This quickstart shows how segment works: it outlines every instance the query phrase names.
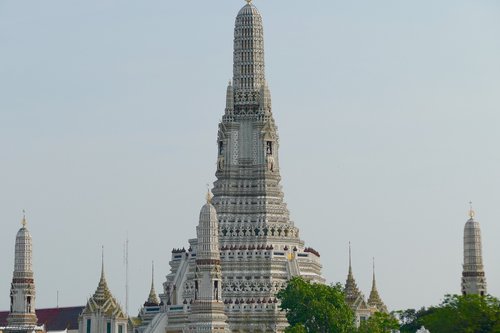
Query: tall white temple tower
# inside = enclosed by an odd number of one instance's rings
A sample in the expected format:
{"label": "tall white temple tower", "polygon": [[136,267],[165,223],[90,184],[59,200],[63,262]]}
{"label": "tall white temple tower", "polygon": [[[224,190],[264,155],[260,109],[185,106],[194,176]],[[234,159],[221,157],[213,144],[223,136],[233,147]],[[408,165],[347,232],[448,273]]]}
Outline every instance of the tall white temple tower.
{"label": "tall white temple tower", "polygon": [[197,227],[197,246],[196,267],[194,280],[195,284],[195,294],[189,317],[189,332],[194,333],[210,332],[219,333],[228,333],[227,318],[224,311],[224,304],[222,298],[222,275],[219,248],[218,235],[218,223],[217,214],[215,208],[211,203],[211,197],[209,192],[207,195],[207,202],[202,208],[200,212],[199,224]]}
{"label": "tall white temple tower", "polygon": [[[299,237],[299,230],[290,219],[280,183],[279,144],[277,128],[272,112],[270,92],[266,83],[264,65],[264,35],[261,15],[251,0],[247,0],[247,4],[237,14],[234,31],[233,78],[227,88],[225,112],[219,125],[217,144],[217,160],[216,181],[214,182],[212,204],[203,208],[197,238],[189,240],[189,249],[173,249],[170,263],[171,272],[163,286],[165,292],[159,296],[164,305],[161,313],[145,332],[156,333],[166,327],[166,333],[182,332],[189,317],[193,318],[201,301],[202,291],[207,286],[211,296],[203,301],[213,302],[214,295],[222,298],[230,332],[283,332],[288,325],[285,315],[281,310],[276,295],[285,286],[291,277],[300,276],[312,281],[323,283],[319,253],[306,245]],[[208,238],[202,222],[215,217],[216,210],[218,221],[218,247],[213,235]],[[218,267],[214,264],[220,256],[221,274],[213,270],[210,285],[203,270]],[[216,292],[212,283],[221,281]],[[209,230],[214,233],[213,221]],[[206,268],[204,262],[211,263]]]}
{"label": "tall white temple tower", "polygon": [[[274,313],[267,304],[276,304],[276,293],[285,286],[288,279],[298,275],[317,282],[324,282],[318,252],[304,246],[304,242],[299,238],[299,231],[290,218],[280,183],[279,142],[277,127],[272,112],[271,97],[265,76],[263,19],[251,0],[247,0],[247,4],[237,14],[234,31],[233,80],[227,88],[226,109],[219,126],[217,167],[213,203],[218,213],[223,277],[223,296],[228,305],[226,309],[232,331],[282,331],[286,325],[284,314],[278,307]],[[259,309],[266,303],[263,311]]]}
{"label": "tall white temple tower", "polygon": [[483,263],[482,252],[481,232],[479,223],[474,219],[475,213],[471,207],[469,214],[469,219],[466,223],[464,229],[464,257],[462,279],[461,287],[463,295],[475,294],[483,296],[487,294],[487,286]]}
{"label": "tall white temple tower", "polygon": [[22,226],[17,233],[15,244],[15,257],[13,277],[11,285],[10,298],[10,311],[7,320],[8,326],[4,328],[5,332],[12,332],[43,331],[43,327],[37,325],[37,317],[35,311],[35,299],[36,295],[32,262],[32,238],[26,226],[27,222],[24,215],[22,221]]}

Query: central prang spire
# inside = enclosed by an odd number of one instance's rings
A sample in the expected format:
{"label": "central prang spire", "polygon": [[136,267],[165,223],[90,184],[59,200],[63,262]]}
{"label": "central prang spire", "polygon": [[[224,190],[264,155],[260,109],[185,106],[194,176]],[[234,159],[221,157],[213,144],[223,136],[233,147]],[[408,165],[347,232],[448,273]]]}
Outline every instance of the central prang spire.
{"label": "central prang spire", "polygon": [[[173,307],[192,303],[192,313],[200,312],[214,294],[204,295],[200,286],[207,281],[206,269],[211,267],[211,277],[220,282],[213,290],[219,290],[224,308],[230,330],[234,332],[283,332],[287,326],[287,321],[276,297],[277,292],[286,286],[291,277],[302,276],[311,281],[323,283],[319,252],[306,246],[300,238],[298,229],[291,220],[280,182],[279,145],[278,131],[271,109],[271,96],[265,80],[264,57],[264,42],[262,17],[251,1],[247,1],[236,17],[234,31],[234,45],[233,82],[229,83],[226,93],[226,108],[219,126],[217,141],[217,167],[212,200],[203,208],[197,232],[198,238],[190,242],[190,250],[182,255],[173,250],[172,271],[165,286],[164,303]],[[196,315],[192,315],[191,327],[202,320]],[[220,277],[212,268],[218,267],[219,260],[221,272]]]}
{"label": "central prang spire", "polygon": [[[235,21],[234,38],[234,76],[227,89],[225,113],[219,126],[217,168],[213,204],[217,210],[221,230],[220,241],[223,246],[232,245],[236,242],[244,242],[253,246],[272,246],[268,243],[280,240],[284,235],[294,242],[287,241],[288,248],[300,247],[301,243],[298,237],[298,231],[290,221],[280,184],[279,151],[279,140],[276,126],[271,110],[271,96],[265,80],[264,65],[264,43],[262,18],[256,7],[249,2],[239,11]],[[239,236],[248,236],[243,239]]]}

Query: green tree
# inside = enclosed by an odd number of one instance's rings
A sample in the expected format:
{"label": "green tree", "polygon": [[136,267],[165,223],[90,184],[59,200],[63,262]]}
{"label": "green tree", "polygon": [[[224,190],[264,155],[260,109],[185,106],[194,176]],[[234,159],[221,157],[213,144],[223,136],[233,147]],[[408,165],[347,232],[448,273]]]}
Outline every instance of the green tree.
{"label": "green tree", "polygon": [[390,314],[380,312],[376,312],[375,314],[371,316],[368,320],[362,322],[358,330],[358,333],[389,333],[395,330],[399,329],[400,325],[398,320],[394,316]]}
{"label": "green tree", "polygon": [[305,327],[301,324],[297,324],[293,326],[291,326],[285,329],[285,332],[288,333],[307,333],[307,331]]}
{"label": "green tree", "polygon": [[343,290],[340,284],[330,286],[308,282],[299,277],[295,277],[290,280],[286,288],[282,290],[278,293],[278,297],[281,301],[281,309],[286,312],[286,316],[290,326],[286,332],[291,333],[351,333],[355,331],[354,324],[354,315],[352,311],[345,301]]}
{"label": "green tree", "polygon": [[454,295],[446,295],[444,301],[438,306],[431,307],[427,309],[423,308],[419,311],[409,310],[401,311],[397,312],[402,323],[401,329],[401,333],[414,333],[417,328],[424,326],[432,332],[447,333],[500,333],[500,302],[497,298],[490,296],[468,295],[464,296]]}
{"label": "green tree", "polygon": [[414,333],[423,326],[421,320],[424,316],[431,313],[435,311],[434,307],[428,309],[423,306],[420,310],[410,309],[397,311],[393,313],[398,317],[401,324],[400,331],[402,333]]}
{"label": "green tree", "polygon": [[495,333],[500,332],[500,302],[497,298],[490,296],[468,295],[464,296],[454,295],[446,295],[444,301],[432,311],[424,315],[420,318],[420,322],[432,332],[449,333]]}

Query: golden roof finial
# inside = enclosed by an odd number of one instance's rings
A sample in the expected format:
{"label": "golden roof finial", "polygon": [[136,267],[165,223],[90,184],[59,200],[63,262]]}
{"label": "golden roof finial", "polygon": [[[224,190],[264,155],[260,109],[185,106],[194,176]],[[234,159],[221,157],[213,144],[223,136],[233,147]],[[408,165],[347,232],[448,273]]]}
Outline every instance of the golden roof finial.
{"label": "golden roof finial", "polygon": [[252,0],[246,0],[246,1],[249,6],[252,2]]}
{"label": "golden roof finial", "polygon": [[469,202],[470,207],[469,212],[469,216],[472,220],[475,216],[475,211],[473,210],[472,201]]}
{"label": "golden roof finial", "polygon": [[209,186],[209,184],[207,184],[207,191],[206,198],[207,204],[211,204],[212,200],[212,196]]}
{"label": "golden roof finial", "polygon": [[23,209],[22,213],[23,212],[22,227],[25,228],[27,223],[26,218],[25,210]]}

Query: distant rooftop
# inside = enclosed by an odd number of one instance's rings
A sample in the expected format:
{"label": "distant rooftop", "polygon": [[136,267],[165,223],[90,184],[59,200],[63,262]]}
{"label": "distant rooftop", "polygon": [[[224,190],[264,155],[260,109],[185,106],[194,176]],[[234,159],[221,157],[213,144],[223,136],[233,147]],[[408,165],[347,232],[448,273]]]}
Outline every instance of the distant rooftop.
{"label": "distant rooftop", "polygon": [[[65,329],[72,330],[78,330],[78,318],[85,306],[76,306],[74,307],[48,308],[49,309],[37,309],[36,313],[38,320],[38,324],[40,325],[44,324],[47,331],[64,331]],[[7,317],[9,313],[8,311],[3,311],[5,312],[0,312],[0,326],[7,326]]]}

